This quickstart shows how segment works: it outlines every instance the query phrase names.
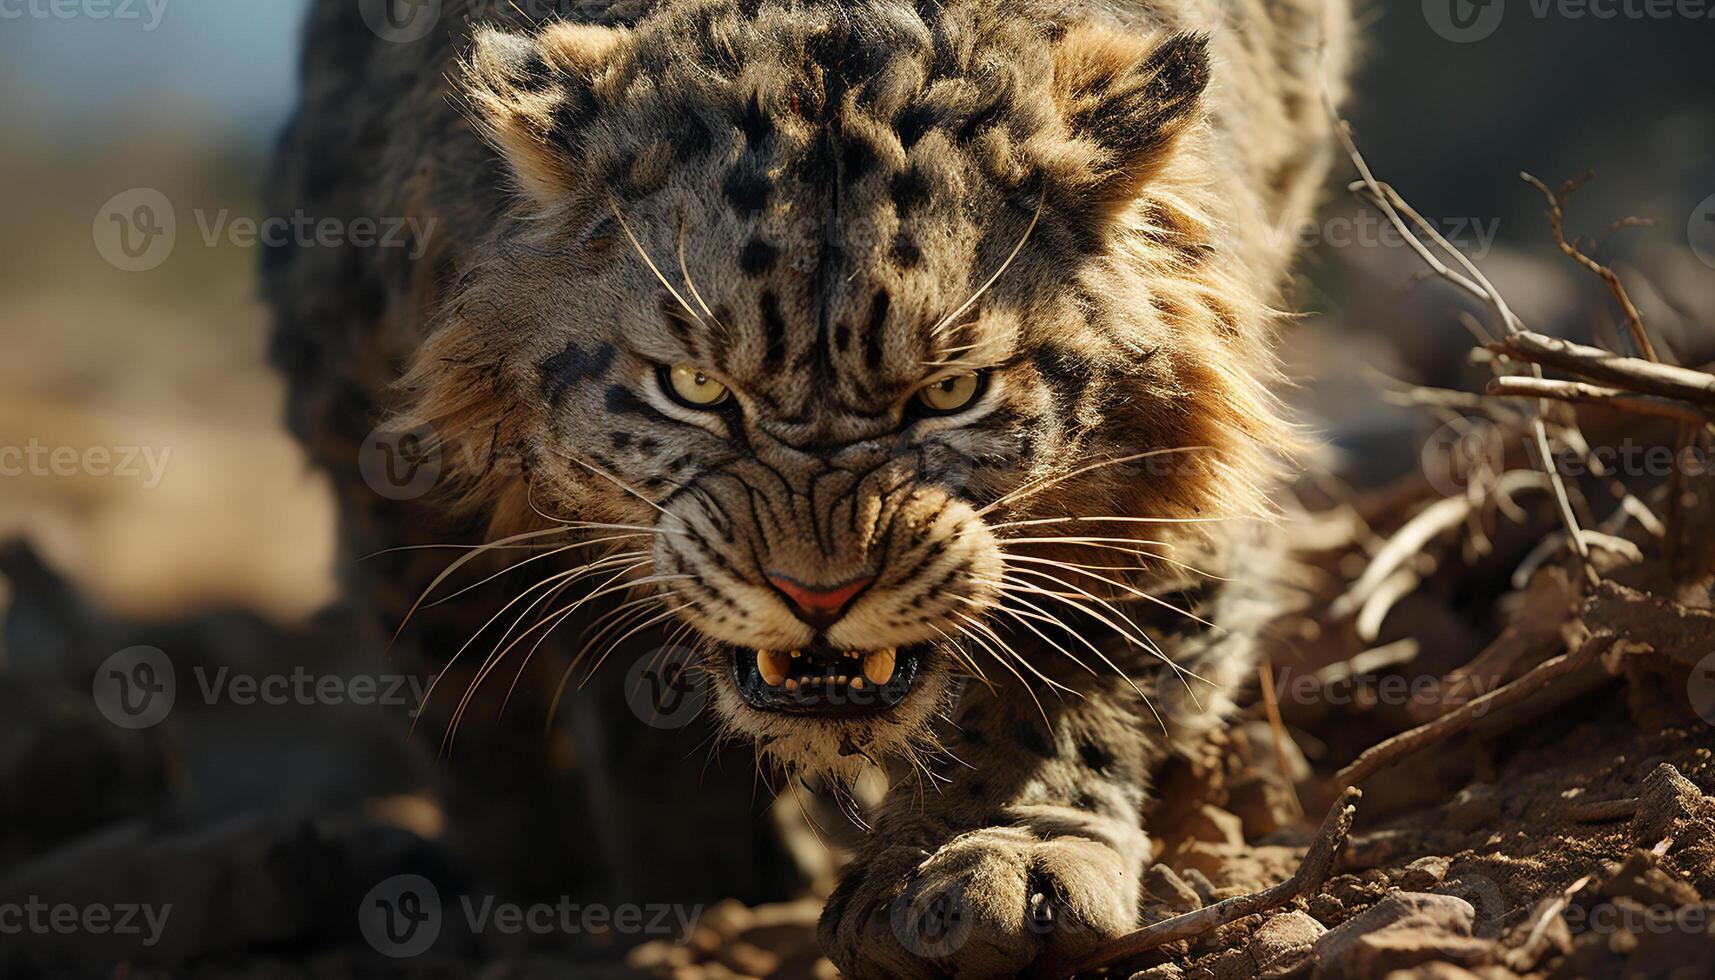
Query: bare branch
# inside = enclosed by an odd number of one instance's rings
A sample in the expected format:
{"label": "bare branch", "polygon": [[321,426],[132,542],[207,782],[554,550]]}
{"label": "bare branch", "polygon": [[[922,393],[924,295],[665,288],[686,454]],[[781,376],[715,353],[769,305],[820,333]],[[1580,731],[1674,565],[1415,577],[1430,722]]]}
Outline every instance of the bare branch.
{"label": "bare branch", "polygon": [[1715,413],[1678,400],[1638,394],[1616,388],[1599,387],[1579,382],[1540,379],[1527,377],[1500,377],[1492,380],[1486,388],[1489,395],[1513,397],[1548,398],[1564,401],[1597,405],[1623,411],[1695,424],[1715,424]]}
{"label": "bare branch", "polygon": [[1194,938],[1235,920],[1283,905],[1300,895],[1319,891],[1333,870],[1338,853],[1349,837],[1361,791],[1348,787],[1329,811],[1297,872],[1289,879],[1262,891],[1234,897],[1154,924],[1102,945],[1089,954],[1073,959],[1039,963],[1028,975],[1039,980],[1062,980],[1077,973],[1093,970],[1148,952],[1170,942]]}

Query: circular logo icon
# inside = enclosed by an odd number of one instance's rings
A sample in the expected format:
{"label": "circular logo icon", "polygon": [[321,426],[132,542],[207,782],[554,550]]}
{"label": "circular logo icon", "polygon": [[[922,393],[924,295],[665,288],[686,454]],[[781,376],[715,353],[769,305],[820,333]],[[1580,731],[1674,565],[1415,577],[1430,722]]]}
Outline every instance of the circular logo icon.
{"label": "circular logo icon", "polygon": [[1715,269],[1715,195],[1711,195],[1703,200],[1695,209],[1688,227],[1688,238],[1694,254],[1707,266]]}
{"label": "circular logo icon", "polygon": [[394,958],[414,957],[428,951],[438,939],[442,926],[442,907],[439,894],[433,883],[421,875],[407,874],[391,876],[366,893],[359,910],[359,925],[365,940],[379,953]]}
{"label": "circular logo icon", "polygon": [[1477,934],[1481,936],[1492,937],[1498,934],[1513,911],[1512,906],[1506,901],[1503,891],[1493,879],[1480,874],[1464,874],[1433,889],[1435,893],[1460,898],[1471,904],[1475,912],[1474,927]]}
{"label": "circular logo icon", "polygon": [[154,727],[164,721],[173,708],[176,697],[176,678],[173,663],[164,651],[150,646],[134,646],[113,654],[98,667],[92,683],[93,698],[98,709],[110,722],[125,729],[138,730]]}
{"label": "circular logo icon", "polygon": [[902,464],[915,467],[916,480],[921,484],[938,486],[950,495],[958,495],[967,488],[974,474],[975,452],[979,451],[972,434],[963,430],[950,430],[937,433],[920,443],[903,437],[898,438],[890,448],[890,455]]}
{"label": "circular logo icon", "polygon": [[669,646],[652,650],[639,657],[628,672],[625,683],[626,700],[635,716],[651,727],[674,730],[688,726],[700,715],[709,698],[709,679],[694,650],[681,646]]}
{"label": "circular logo icon", "polygon": [[1426,441],[1419,456],[1428,484],[1444,496],[1462,496],[1472,484],[1504,470],[1504,444],[1501,432],[1495,424],[1485,419],[1459,418],[1442,425]]}
{"label": "circular logo icon", "polygon": [[1446,40],[1456,43],[1471,43],[1487,39],[1497,30],[1504,16],[1504,0],[1423,0],[1423,10],[1426,21],[1435,33]]}
{"label": "circular logo icon", "polygon": [[384,41],[395,43],[408,43],[420,40],[427,36],[439,21],[442,13],[442,0],[359,0],[360,15],[371,31]]}
{"label": "circular logo icon", "polygon": [[165,263],[174,250],[177,234],[176,211],[164,192],[150,188],[137,188],[114,195],[97,212],[92,229],[94,244],[101,257],[113,267],[126,272],[144,272],[153,270]]}
{"label": "circular logo icon", "polygon": [[434,486],[441,473],[441,456],[439,442],[434,430],[426,425],[403,431],[382,428],[371,432],[360,447],[358,464],[363,478],[372,490],[387,499],[399,501],[416,499],[429,492]]}
{"label": "circular logo icon", "polygon": [[1687,680],[1687,694],[1691,705],[1701,719],[1707,724],[1715,725],[1715,651],[1700,660],[1691,670]]}
{"label": "circular logo icon", "polygon": [[952,955],[963,947],[974,929],[975,920],[960,884],[954,883],[931,886],[921,882],[914,883],[894,901],[890,911],[890,921],[895,938],[907,952],[928,959],[938,959]]}

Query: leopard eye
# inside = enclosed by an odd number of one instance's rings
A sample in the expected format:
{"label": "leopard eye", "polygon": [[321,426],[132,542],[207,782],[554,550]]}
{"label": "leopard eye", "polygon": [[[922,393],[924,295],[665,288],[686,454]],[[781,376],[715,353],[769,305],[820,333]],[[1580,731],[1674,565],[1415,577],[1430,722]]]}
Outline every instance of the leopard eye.
{"label": "leopard eye", "polygon": [[956,413],[969,407],[985,388],[986,374],[973,373],[946,378],[926,386],[918,391],[916,399],[921,406],[932,413],[944,415]]}
{"label": "leopard eye", "polygon": [[725,403],[730,397],[729,388],[689,364],[661,368],[661,386],[671,399],[685,407],[701,410],[713,409]]}

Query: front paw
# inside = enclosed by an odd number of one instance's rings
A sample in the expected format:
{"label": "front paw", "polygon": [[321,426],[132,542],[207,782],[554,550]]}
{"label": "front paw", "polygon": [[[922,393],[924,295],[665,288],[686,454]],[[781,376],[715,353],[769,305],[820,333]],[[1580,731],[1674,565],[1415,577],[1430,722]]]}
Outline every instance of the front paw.
{"label": "front paw", "polygon": [[1135,927],[1138,892],[1135,856],[1122,855],[1106,842],[1079,836],[1047,837],[1017,827],[993,827],[962,834],[931,853],[921,848],[882,845],[859,857],[846,872],[821,917],[818,933],[824,952],[850,979],[931,977],[982,978],[1015,976],[1043,956],[1072,956]]}

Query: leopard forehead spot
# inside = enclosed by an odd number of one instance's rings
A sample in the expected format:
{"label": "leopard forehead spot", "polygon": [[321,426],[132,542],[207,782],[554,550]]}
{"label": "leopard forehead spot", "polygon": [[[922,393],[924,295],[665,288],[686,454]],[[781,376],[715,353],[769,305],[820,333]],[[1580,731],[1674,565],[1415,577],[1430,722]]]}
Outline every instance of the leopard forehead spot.
{"label": "leopard forehead spot", "polygon": [[[1204,41],[1193,36],[1143,35],[1126,41],[1074,24],[1054,5],[965,2],[910,8],[894,3],[669,5],[631,28],[551,27],[530,38],[479,34],[464,83],[491,139],[519,175],[519,184],[578,240],[578,225],[615,214],[631,247],[586,252],[592,298],[677,293],[666,321],[687,357],[722,371],[787,419],[809,415],[808,393],[857,414],[886,412],[930,365],[958,355],[995,364],[1033,343],[1018,326],[1051,318],[1059,336],[1097,330],[1084,305],[1062,303],[1064,292],[1135,235],[1114,218],[1132,205],[1140,175],[1191,120],[1203,85]],[[686,337],[686,321],[719,321],[718,335]]]}

